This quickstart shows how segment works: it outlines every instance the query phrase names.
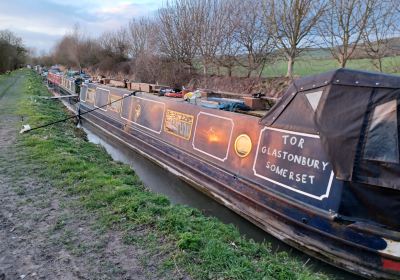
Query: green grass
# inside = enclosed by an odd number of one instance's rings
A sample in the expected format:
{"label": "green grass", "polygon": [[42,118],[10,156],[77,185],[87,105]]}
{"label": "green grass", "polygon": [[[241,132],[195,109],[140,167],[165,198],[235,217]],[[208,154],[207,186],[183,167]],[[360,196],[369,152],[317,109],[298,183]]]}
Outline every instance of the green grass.
{"label": "green grass", "polygon": [[[36,176],[65,191],[71,195],[78,196],[83,206],[90,211],[97,212],[104,227],[112,227],[124,231],[124,239],[126,243],[131,243],[158,251],[162,251],[169,256],[164,263],[164,269],[178,269],[191,275],[195,279],[330,279],[326,275],[315,273],[298,260],[283,252],[274,252],[268,244],[255,242],[242,236],[234,226],[225,224],[214,218],[205,216],[198,210],[182,205],[172,205],[166,197],[149,191],[143,185],[135,173],[129,166],[113,161],[103,148],[86,141],[81,130],[76,128],[71,121],[21,135],[18,139],[18,147],[35,168]],[[25,116],[25,121],[33,127],[66,117],[68,113],[60,103],[38,98],[43,95],[48,95],[38,76],[31,71],[25,70],[26,79],[22,97],[19,101],[19,114]],[[61,220],[56,226],[55,230],[64,226]]]}
{"label": "green grass", "polygon": [[[327,55],[326,51],[320,50],[321,51],[313,50],[310,54],[306,53],[301,56],[295,61],[294,70],[294,74],[297,76],[303,76],[312,75],[334,70],[340,67],[336,60],[330,58]],[[274,63],[267,64],[264,69],[261,77],[276,77],[285,76],[287,71],[287,64],[286,60],[282,59]],[[373,71],[378,71],[370,59],[354,59],[348,61],[346,67],[351,69]],[[387,57],[383,59],[383,73],[400,74],[400,56],[396,56],[394,57]],[[244,77],[247,73],[246,69],[240,66],[236,66],[232,74],[233,76]],[[220,72],[223,76],[227,74],[226,69],[221,69]],[[217,73],[217,69],[210,69],[210,73]],[[201,64],[195,66],[201,71]]]}
{"label": "green grass", "polygon": [[[294,74],[300,76],[304,76],[311,75],[333,70],[339,68],[339,65],[336,60],[332,59],[323,58],[301,57],[296,62],[294,66]],[[286,74],[287,67],[287,63],[284,61],[280,61],[272,65],[268,65],[265,70],[264,68],[263,76],[281,76]],[[373,71],[377,71],[370,59],[355,59],[349,61],[346,67],[352,69]],[[400,56],[395,57],[387,57],[383,59],[383,64],[384,72],[396,74],[400,74]]]}

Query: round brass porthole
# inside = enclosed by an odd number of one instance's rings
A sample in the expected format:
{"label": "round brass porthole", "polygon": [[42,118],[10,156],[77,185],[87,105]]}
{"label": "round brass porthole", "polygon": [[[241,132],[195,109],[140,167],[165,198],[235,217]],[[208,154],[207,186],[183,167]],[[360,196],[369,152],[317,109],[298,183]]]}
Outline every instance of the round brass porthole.
{"label": "round brass porthole", "polygon": [[246,134],[241,134],[236,138],[234,147],[235,149],[236,154],[240,157],[245,157],[251,152],[252,146],[251,138]]}

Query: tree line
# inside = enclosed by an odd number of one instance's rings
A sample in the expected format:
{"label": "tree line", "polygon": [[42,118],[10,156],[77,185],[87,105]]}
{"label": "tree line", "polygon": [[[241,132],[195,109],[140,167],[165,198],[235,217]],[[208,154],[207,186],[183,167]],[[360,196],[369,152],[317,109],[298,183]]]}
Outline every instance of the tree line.
{"label": "tree line", "polygon": [[14,70],[22,66],[26,63],[28,51],[24,46],[21,38],[17,37],[15,34],[8,30],[0,30],[0,74],[10,70]]}
{"label": "tree line", "polygon": [[293,77],[295,63],[302,54],[313,48],[328,50],[340,67],[345,67],[350,59],[356,57],[367,57],[372,59],[377,70],[382,71],[382,61],[384,57],[398,54],[399,50],[394,48],[391,39],[397,35],[399,30],[399,0],[167,0],[154,16],[135,19],[118,30],[104,33],[96,39],[86,36],[77,26],[58,42],[51,55],[39,58],[42,63],[58,63],[68,66],[81,68],[94,67],[102,71],[120,71],[131,74],[138,80],[148,81],[181,79],[199,72],[231,75],[236,67],[244,68],[247,77],[260,76],[267,65],[283,58],[287,61],[287,77]]}

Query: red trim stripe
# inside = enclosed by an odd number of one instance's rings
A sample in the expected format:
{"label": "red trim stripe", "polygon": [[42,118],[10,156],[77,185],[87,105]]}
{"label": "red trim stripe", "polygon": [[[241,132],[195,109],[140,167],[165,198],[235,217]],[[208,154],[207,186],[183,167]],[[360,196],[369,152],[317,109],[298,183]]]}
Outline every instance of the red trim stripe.
{"label": "red trim stripe", "polygon": [[388,269],[396,271],[400,271],[400,262],[386,259],[382,259],[382,266],[384,269]]}

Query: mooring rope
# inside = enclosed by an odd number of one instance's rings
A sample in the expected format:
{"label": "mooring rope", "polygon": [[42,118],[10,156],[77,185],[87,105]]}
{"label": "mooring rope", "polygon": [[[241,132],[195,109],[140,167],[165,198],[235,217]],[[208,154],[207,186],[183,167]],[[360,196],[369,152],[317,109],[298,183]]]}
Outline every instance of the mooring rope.
{"label": "mooring rope", "polygon": [[40,129],[45,127],[50,126],[55,124],[64,122],[70,119],[76,118],[80,119],[80,116],[97,110],[109,105],[114,104],[112,103],[118,102],[128,97],[136,95],[137,91],[135,91],[131,93],[127,95],[126,95],[121,98],[108,103],[85,112],[84,113],[80,113],[80,111],[78,111],[78,114],[62,119],[49,123],[39,126],[32,128],[31,129],[29,125],[24,125],[24,128],[19,132],[22,133],[28,132],[30,131]]}

